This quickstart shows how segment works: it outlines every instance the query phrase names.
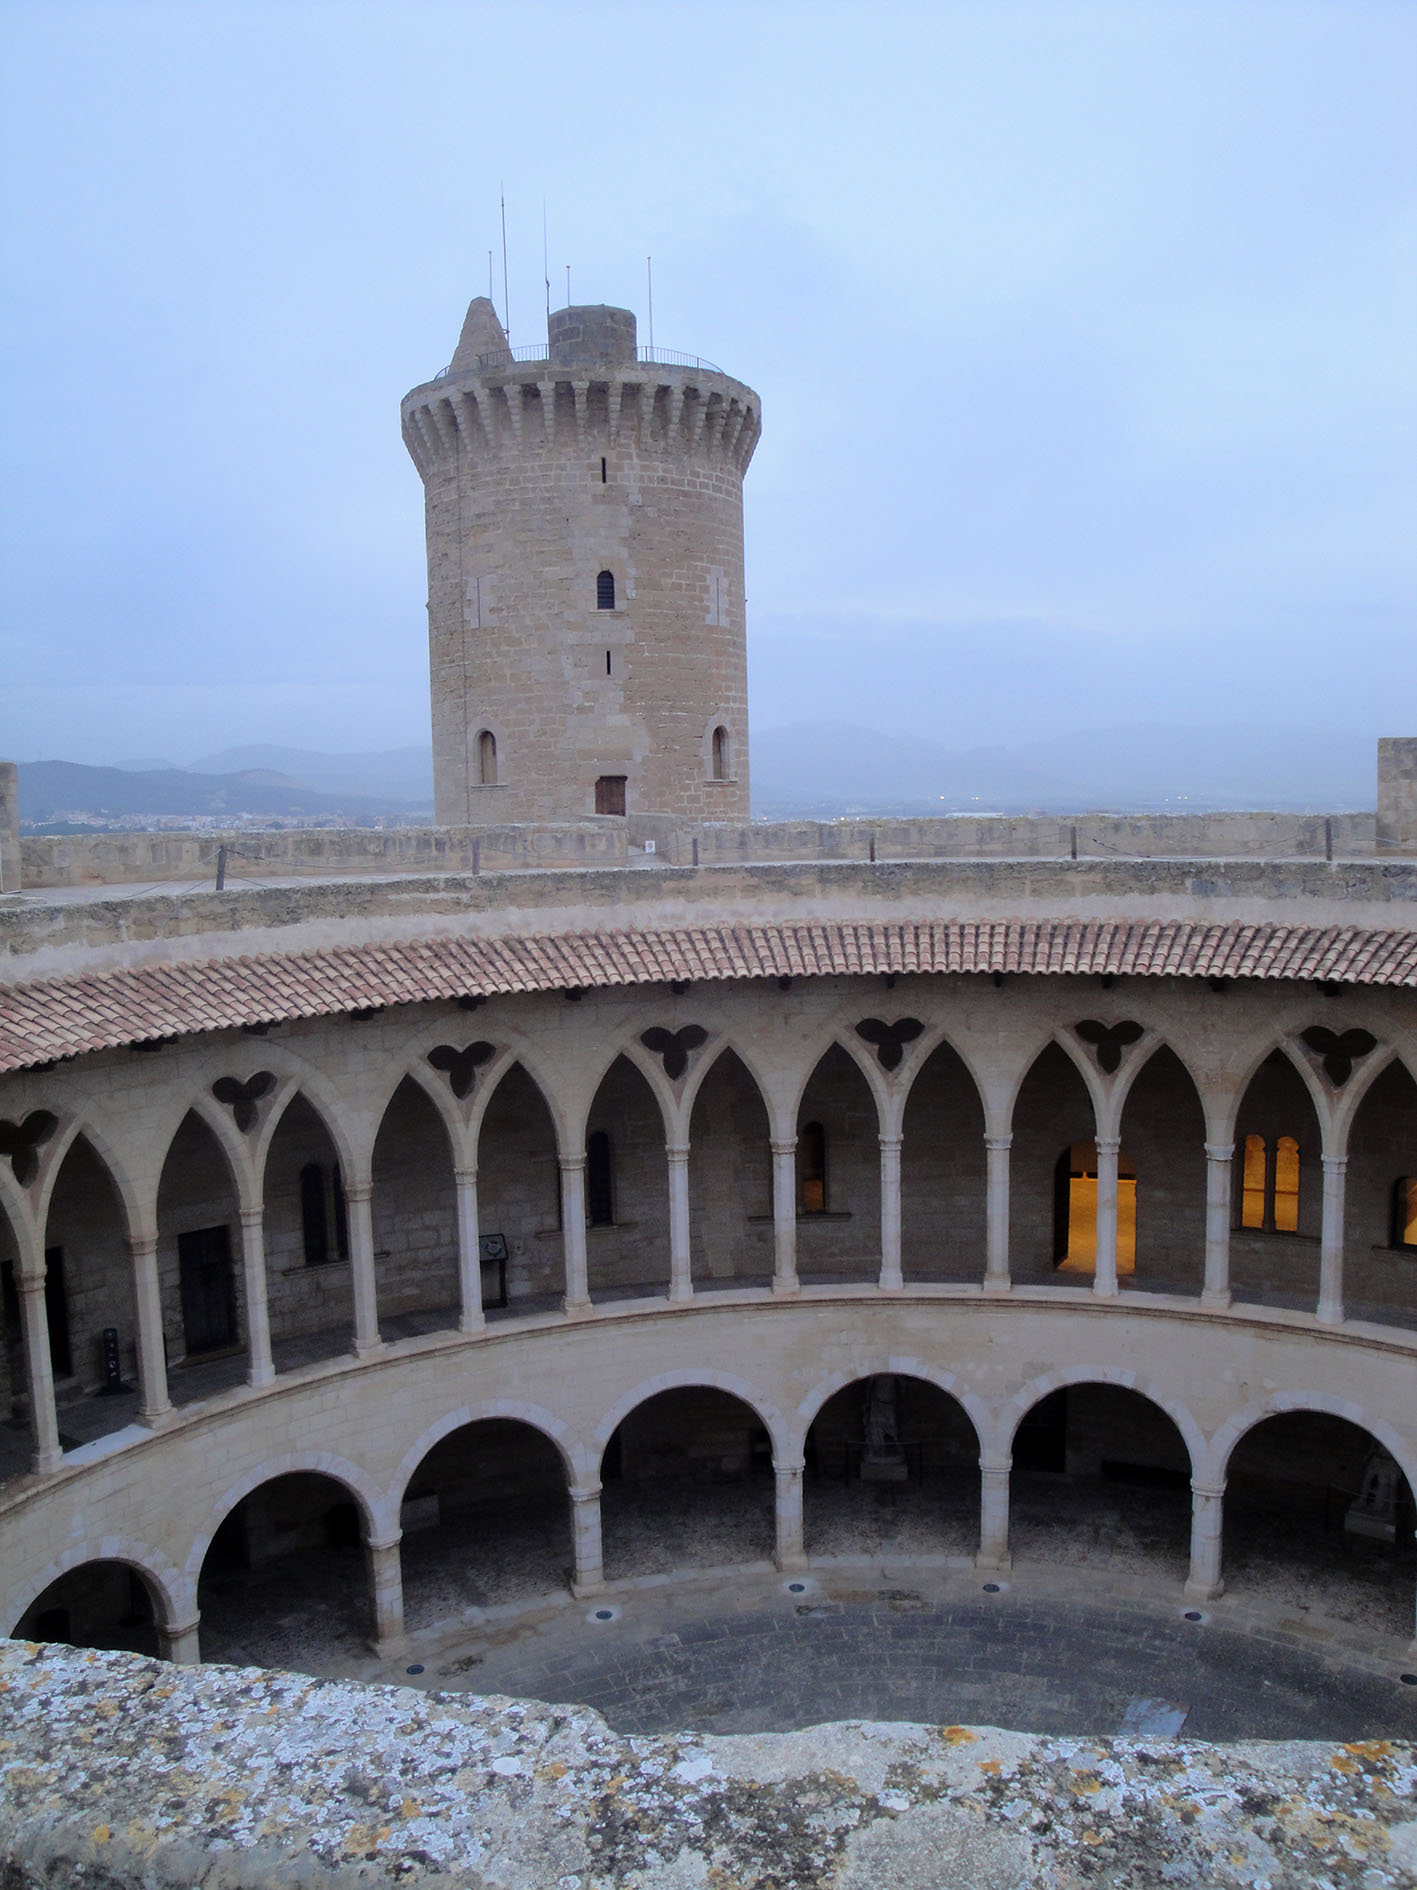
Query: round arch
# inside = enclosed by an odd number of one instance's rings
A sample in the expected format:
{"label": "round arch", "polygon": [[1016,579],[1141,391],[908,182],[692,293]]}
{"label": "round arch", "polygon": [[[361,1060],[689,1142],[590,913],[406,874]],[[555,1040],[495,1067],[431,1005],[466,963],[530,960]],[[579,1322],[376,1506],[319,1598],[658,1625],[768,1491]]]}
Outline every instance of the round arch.
{"label": "round arch", "polygon": [[380,1541],[379,1529],[381,1492],[361,1468],[329,1452],[295,1452],[268,1459],[245,1474],[213,1501],[189,1551],[183,1568],[195,1586],[212,1542],[223,1522],[245,1498],[267,1483],[289,1475],[302,1474],[322,1476],[344,1487],[359,1511],[368,1538]]}
{"label": "round arch", "polygon": [[994,1416],[991,1463],[1007,1463],[1020,1422],[1037,1403],[1055,1391],[1087,1384],[1098,1384],[1137,1393],[1157,1407],[1173,1423],[1187,1450],[1193,1480],[1197,1480],[1199,1467],[1206,1462],[1206,1438],[1203,1430],[1188,1408],[1163,1388],[1122,1367],[1083,1365],[1059,1368],[1035,1378],[1019,1390]]}
{"label": "round arch", "polygon": [[738,1400],[750,1409],[767,1430],[772,1443],[774,1462],[792,1462],[785,1449],[791,1436],[790,1425],[778,1408],[763,1398],[758,1389],[736,1375],[706,1367],[693,1369],[683,1368],[659,1374],[623,1395],[597,1425],[589,1440],[593,1472],[589,1482],[598,1480],[600,1463],[607,1445],[619,1425],[641,1404],[665,1391],[702,1388],[719,1391]]}
{"label": "round arch", "polygon": [[1,1631],[12,1636],[15,1626],[50,1586],[71,1571],[91,1563],[122,1563],[140,1576],[149,1589],[158,1625],[166,1629],[183,1623],[196,1615],[195,1584],[162,1553],[135,1539],[124,1536],[110,1536],[73,1544],[26,1580],[27,1601],[7,1614],[8,1624]]}
{"label": "round arch", "polygon": [[979,1444],[982,1462],[989,1434],[989,1407],[983,1398],[960,1380],[958,1376],[918,1358],[892,1356],[867,1361],[861,1365],[835,1372],[814,1386],[790,1415],[795,1426],[796,1462],[800,1463],[808,1434],[812,1424],[830,1399],[852,1385],[879,1375],[915,1378],[929,1384],[954,1400],[969,1418]]}
{"label": "round arch", "polygon": [[1342,1419],[1369,1433],[1393,1458],[1417,1496],[1417,1444],[1355,1401],[1309,1391],[1277,1391],[1252,1401],[1225,1421],[1210,1440],[1204,1468],[1207,1487],[1222,1488],[1234,1450],[1257,1425],[1272,1417],[1296,1413],[1312,1413]]}
{"label": "round arch", "polygon": [[456,1431],[484,1421],[504,1420],[522,1423],[542,1434],[556,1448],[565,1469],[569,1486],[580,1488],[595,1482],[598,1460],[591,1468],[591,1474],[585,1475],[586,1454],[571,1428],[542,1406],[514,1399],[490,1399],[474,1405],[463,1406],[428,1426],[406,1451],[383,1498],[381,1512],[388,1524],[386,1533],[394,1533],[404,1493],[412,1477],[432,1449]]}

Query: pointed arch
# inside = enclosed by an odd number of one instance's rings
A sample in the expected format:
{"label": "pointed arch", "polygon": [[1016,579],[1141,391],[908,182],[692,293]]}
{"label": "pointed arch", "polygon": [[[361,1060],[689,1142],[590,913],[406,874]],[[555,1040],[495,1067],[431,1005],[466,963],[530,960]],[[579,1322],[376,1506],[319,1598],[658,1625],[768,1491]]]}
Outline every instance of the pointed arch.
{"label": "pointed arch", "polygon": [[[1132,1203],[1135,1264],[1125,1283],[1136,1290],[1163,1290],[1199,1296],[1204,1282],[1207,1177],[1205,1105],[1193,1074],[1167,1042],[1158,1036],[1146,1046],[1147,1054],[1131,1074],[1120,1103],[1119,1130],[1126,1156],[1136,1176]],[[1125,1271],[1119,1236],[1119,1273]]]}
{"label": "pointed arch", "polygon": [[901,1260],[905,1281],[976,1281],[982,1279],[986,1261],[987,1184],[985,1136],[986,1120],[983,1098],[969,1068],[948,1038],[939,1034],[914,1073],[901,1116]]}
{"label": "pointed arch", "polygon": [[797,1271],[804,1284],[852,1279],[872,1282],[879,1277],[881,1246],[881,1099],[878,1086],[868,1079],[854,1054],[836,1037],[822,1054],[799,1093],[796,1122],[797,1146]]}
{"label": "pointed arch", "polygon": [[1066,1254],[1066,1242],[1059,1240],[1059,1228],[1067,1226],[1067,1162],[1070,1149],[1096,1141],[1098,1117],[1096,1092],[1071,1049],[1055,1035],[1042,1046],[1016,1088],[1011,1112],[1012,1144],[1010,1155],[1010,1229],[1011,1271],[1015,1283],[1056,1285],[1087,1289],[1092,1281],[1084,1271],[1059,1272],[1057,1267]]}
{"label": "pointed arch", "polygon": [[420,1329],[455,1329],[459,1318],[459,1244],[454,1144],[441,1114],[427,1090],[411,1077],[405,1077],[389,1100],[377,1128],[371,1154],[371,1212],[381,1321],[388,1332],[400,1334],[399,1319],[415,1318]]}
{"label": "pointed arch", "polygon": [[690,1243],[694,1289],[768,1284],[773,1271],[771,1116],[759,1080],[731,1042],[723,1042],[699,1074],[685,1106],[689,1149]]}
{"label": "pointed arch", "polygon": [[586,1154],[587,1268],[592,1301],[666,1291],[669,1285],[669,1184],[665,1149],[668,1133],[660,1099],[639,1063],[622,1053],[611,1060],[595,1091],[587,1113]]}

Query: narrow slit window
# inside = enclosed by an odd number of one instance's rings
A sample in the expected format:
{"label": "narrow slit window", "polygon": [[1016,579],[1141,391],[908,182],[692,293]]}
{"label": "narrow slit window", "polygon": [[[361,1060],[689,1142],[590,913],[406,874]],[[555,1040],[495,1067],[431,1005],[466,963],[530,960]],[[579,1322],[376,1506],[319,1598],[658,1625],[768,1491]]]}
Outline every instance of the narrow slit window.
{"label": "narrow slit window", "polygon": [[594,1131],[586,1139],[586,1197],[587,1217],[590,1227],[614,1225],[614,1200],[612,1150],[609,1135],[603,1131]]}
{"label": "narrow slit window", "polygon": [[326,1187],[324,1171],[318,1163],[310,1163],[301,1168],[299,1182],[302,1235],[305,1266],[321,1266],[330,1258],[326,1202]]}
{"label": "narrow slit window", "polygon": [[1290,1137],[1280,1137],[1276,1144],[1275,1157],[1273,1226],[1277,1232],[1297,1232],[1299,1223],[1300,1158],[1297,1139]]}
{"label": "narrow slit window", "polygon": [[1265,1224],[1267,1181],[1267,1152],[1264,1138],[1252,1134],[1245,1137],[1242,1174],[1241,1227],[1247,1229],[1262,1229]]}
{"label": "narrow slit window", "polygon": [[1417,1249],[1417,1176],[1404,1176],[1396,1181],[1394,1188],[1392,1244],[1396,1248]]}
{"label": "narrow slit window", "polygon": [[804,1124],[799,1132],[797,1150],[798,1212],[803,1216],[827,1212],[827,1139],[823,1124],[819,1120]]}
{"label": "narrow slit window", "polygon": [[607,483],[607,462],[606,457],[602,456],[600,462],[601,484]]}
{"label": "narrow slit window", "polygon": [[612,664],[611,651],[607,649],[605,655],[605,666],[607,678],[612,675]]}
{"label": "narrow slit window", "polygon": [[477,738],[478,782],[483,785],[496,785],[498,776],[497,769],[497,747],[495,735],[489,730],[482,730]]}
{"label": "narrow slit window", "polygon": [[608,570],[602,570],[596,578],[597,609],[613,611],[616,607],[614,574]]}
{"label": "narrow slit window", "polygon": [[727,781],[729,777],[729,737],[727,728],[721,725],[714,729],[712,740],[712,778],[716,781]]}

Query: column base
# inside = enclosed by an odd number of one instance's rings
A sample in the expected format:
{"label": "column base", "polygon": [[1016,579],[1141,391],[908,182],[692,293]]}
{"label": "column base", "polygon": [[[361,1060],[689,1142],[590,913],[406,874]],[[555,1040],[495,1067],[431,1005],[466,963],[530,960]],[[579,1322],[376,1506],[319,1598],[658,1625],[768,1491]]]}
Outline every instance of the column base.
{"label": "column base", "polygon": [[1119,1297],[1120,1289],[1118,1285],[1114,1283],[1109,1285],[1094,1284],[1092,1291],[1092,1296],[1097,1299],[1114,1300]]}
{"label": "column base", "polygon": [[687,1304],[694,1298],[694,1291],[692,1285],[685,1285],[681,1286],[671,1285],[668,1296],[669,1302],[673,1304]]}
{"label": "column base", "polygon": [[1225,1585],[1223,1580],[1210,1583],[1188,1579],[1182,1588],[1185,1600],[1207,1602],[1220,1598],[1225,1592]]}
{"label": "column base", "polygon": [[1007,1551],[1000,1555],[990,1555],[983,1552],[977,1554],[974,1563],[975,1570],[982,1573],[1008,1573],[1012,1567],[1012,1556]]}
{"label": "column base", "polygon": [[475,1318],[460,1320],[458,1327],[459,1335],[467,1337],[475,1337],[484,1335],[486,1331],[486,1321],[485,1316],[479,1313]]}
{"label": "column base", "polygon": [[361,1341],[356,1339],[351,1347],[352,1356],[361,1361],[374,1358],[384,1351],[385,1347],[382,1339],[376,1339],[372,1341]]}
{"label": "column base", "polygon": [[781,1279],[775,1276],[772,1283],[772,1294],[777,1297],[792,1297],[800,1294],[800,1282],[795,1275],[788,1279]]}
{"label": "column base", "polygon": [[577,1320],[585,1319],[591,1316],[594,1310],[592,1302],[588,1299],[578,1300],[563,1299],[562,1306],[563,1313],[568,1319]]}
{"label": "column base", "polygon": [[386,1638],[370,1637],[366,1644],[376,1657],[382,1661],[404,1659],[411,1650],[408,1636],[404,1633]]}
{"label": "column base", "polygon": [[982,1290],[987,1295],[1002,1295],[1012,1293],[1012,1284],[1010,1275],[992,1276],[986,1274],[982,1283]]}
{"label": "column base", "polygon": [[588,1579],[572,1579],[569,1585],[571,1594],[576,1600],[593,1599],[605,1592],[606,1584],[602,1574]]}
{"label": "column base", "polygon": [[904,1283],[903,1278],[880,1278],[877,1284],[877,1290],[885,1294],[901,1294],[904,1290]]}
{"label": "column base", "polygon": [[276,1374],[273,1366],[257,1370],[253,1369],[248,1371],[246,1382],[249,1388],[258,1390],[266,1388],[275,1382]]}
{"label": "column base", "polygon": [[32,1459],[31,1468],[36,1475],[52,1475],[63,1467],[64,1452],[61,1446],[56,1445],[35,1452]]}
{"label": "column base", "polygon": [[1317,1309],[1316,1316],[1318,1323],[1337,1326],[1344,1324],[1344,1313],[1341,1305],[1325,1305],[1321,1303]]}
{"label": "column base", "polygon": [[775,1553],[773,1560],[778,1571],[784,1574],[806,1570],[809,1565],[809,1560],[804,1550],[795,1550],[787,1553]]}
{"label": "column base", "polygon": [[152,1411],[138,1410],[137,1421],[143,1427],[156,1432],[171,1428],[177,1420],[177,1410],[169,1404],[159,1409]]}
{"label": "column base", "polygon": [[1215,1310],[1224,1311],[1230,1309],[1233,1302],[1231,1292],[1227,1289],[1213,1292],[1203,1292],[1199,1303],[1204,1307]]}

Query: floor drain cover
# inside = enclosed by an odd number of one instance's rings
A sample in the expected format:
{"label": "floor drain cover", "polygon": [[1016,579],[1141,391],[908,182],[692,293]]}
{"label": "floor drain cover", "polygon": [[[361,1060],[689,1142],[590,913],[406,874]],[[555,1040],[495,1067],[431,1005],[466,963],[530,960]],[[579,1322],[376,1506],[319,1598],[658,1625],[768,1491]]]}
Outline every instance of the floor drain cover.
{"label": "floor drain cover", "polygon": [[1203,1621],[1203,1616],[1201,1612],[1194,1610],[1189,1610],[1184,1613],[1183,1618],[1190,1622],[1197,1623]]}
{"label": "floor drain cover", "polygon": [[801,1582],[793,1582],[788,1584],[788,1592],[793,1593],[802,1593],[806,1592],[806,1584]]}
{"label": "floor drain cover", "polygon": [[983,1592],[993,1594],[1001,1592],[999,1584],[991,1582],[983,1584]]}
{"label": "floor drain cover", "polygon": [[602,1621],[609,1621],[614,1618],[613,1613],[610,1609],[601,1608],[595,1611],[595,1619]]}
{"label": "floor drain cover", "polygon": [[1417,1673],[1405,1673],[1400,1676],[1400,1680],[1402,1684],[1412,1686],[1417,1686]]}
{"label": "floor drain cover", "polygon": [[410,1675],[418,1675],[423,1673],[425,1669],[423,1664],[414,1664],[406,1667],[406,1673]]}

